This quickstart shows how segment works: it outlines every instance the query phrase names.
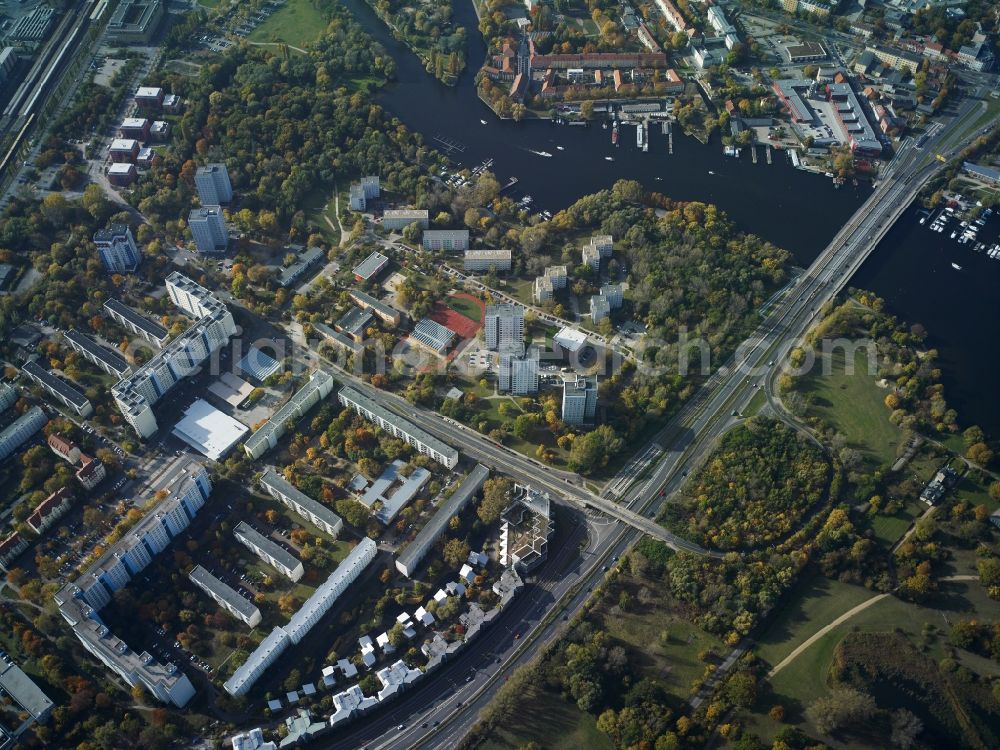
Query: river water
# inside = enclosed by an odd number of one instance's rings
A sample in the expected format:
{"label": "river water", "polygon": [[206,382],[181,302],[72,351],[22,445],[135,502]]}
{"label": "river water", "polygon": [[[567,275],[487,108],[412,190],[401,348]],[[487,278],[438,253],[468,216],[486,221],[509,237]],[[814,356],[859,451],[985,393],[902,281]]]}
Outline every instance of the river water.
{"label": "river water", "polygon": [[[342,0],[358,21],[391,54],[397,66],[397,80],[377,94],[380,105],[427,139],[428,144],[450,153],[453,160],[469,167],[493,158],[492,170],[502,184],[517,176],[516,194],[533,196],[535,209],[557,211],[585,195],[607,188],[617,179],[633,179],[674,199],[702,201],[720,206],[738,225],[792,252],[800,266],[808,266],[868,195],[868,186],[835,188],[829,179],[792,167],[785,153],[775,151],[769,166],[761,149],[755,165],[747,152],[739,159],[724,156],[718,138],[706,146],[674,129],[672,155],[658,126],[651,126],[648,153],[635,148],[635,127],[622,126],[618,148],[610,143],[610,131],[599,127],[559,126],[546,121],[500,122],[477,97],[473,75],[487,53],[471,2],[454,2],[454,22],[467,28],[467,70],[455,87],[445,87],[424,71],[420,60],[395,38],[363,0]],[[885,298],[891,311],[906,320],[923,323],[935,338],[929,343],[941,352],[947,398],[965,424],[977,422],[994,435],[1000,434],[1000,394],[996,387],[1000,350],[994,344],[1000,335],[1000,310],[996,290],[1000,277],[1000,263],[978,255],[970,260],[964,273],[954,271],[938,248],[942,238],[919,225],[912,210],[888,235],[852,282]]]}

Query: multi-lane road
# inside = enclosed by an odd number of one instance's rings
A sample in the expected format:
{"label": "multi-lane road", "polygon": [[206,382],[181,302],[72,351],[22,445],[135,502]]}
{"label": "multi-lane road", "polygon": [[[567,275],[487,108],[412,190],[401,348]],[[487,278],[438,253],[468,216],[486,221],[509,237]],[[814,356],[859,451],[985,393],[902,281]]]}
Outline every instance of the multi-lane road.
{"label": "multi-lane road", "polygon": [[[640,453],[648,458],[646,473],[629,466],[634,482],[611,480],[618,491],[600,497],[553,474],[548,467],[521,456],[460,425],[366,386],[369,394],[439,438],[461,447],[470,457],[584,507],[605,512],[609,505],[627,510],[626,514],[608,513],[623,522],[603,527],[601,534],[592,535],[582,558],[572,562],[575,575],[565,576],[564,546],[559,560],[550,561],[543,581],[560,580],[550,587],[540,581],[493,626],[498,635],[484,634],[495,647],[488,653],[475,643],[448,668],[396,704],[324,740],[325,747],[342,748],[365,746],[372,750],[455,747],[513,669],[533,657],[539,648],[556,636],[561,622],[583,606],[591,590],[603,577],[608,561],[617,557],[645,532],[643,520],[656,515],[722,435],[739,419],[758,389],[779,372],[789,352],[815,323],[822,307],[842,289],[930,177],[944,165],[935,157],[951,158],[980,133],[970,134],[943,152],[937,150],[982,113],[980,102],[968,102],[918,150],[911,142],[897,153],[898,164],[807,270],[771,307],[763,323],[726,366],[719,369],[685,408]],[[698,547],[676,537],[666,540],[676,548],[705,553]],[[523,639],[507,638],[516,628]],[[455,676],[473,678],[469,683],[455,681]],[[477,662],[484,668],[473,673],[469,671]]]}

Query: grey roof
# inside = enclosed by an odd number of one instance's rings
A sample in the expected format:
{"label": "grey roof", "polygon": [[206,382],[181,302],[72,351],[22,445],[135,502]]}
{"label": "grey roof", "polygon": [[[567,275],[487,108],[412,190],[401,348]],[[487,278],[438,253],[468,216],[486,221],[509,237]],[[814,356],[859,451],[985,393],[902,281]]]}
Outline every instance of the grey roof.
{"label": "grey roof", "polygon": [[168,334],[167,329],[114,298],[111,298],[106,301],[104,306],[110,311],[129,321],[134,326],[144,331],[154,338],[161,340],[165,339]]}
{"label": "grey roof", "polygon": [[201,565],[197,565],[188,575],[191,581],[223,600],[248,619],[256,613],[260,610],[251,602],[230,586],[212,574]]}
{"label": "grey roof", "polygon": [[131,368],[127,360],[118,353],[99,344],[88,336],[75,329],[72,329],[66,332],[65,337],[85,351],[92,357],[100,360],[117,373],[120,377],[129,372]]}
{"label": "grey roof", "polygon": [[22,370],[32,378],[39,382],[48,389],[55,392],[78,408],[84,407],[90,402],[84,394],[64,380],[53,374],[47,369],[39,365],[36,361],[32,360],[23,365]]}
{"label": "grey roof", "polygon": [[377,251],[373,251],[367,258],[354,268],[353,273],[358,277],[365,280],[369,279],[383,269],[388,262],[388,257]]}
{"label": "grey roof", "polygon": [[294,570],[301,562],[283,547],[265,536],[246,523],[242,521],[234,528],[234,533],[238,538],[245,539],[252,545],[263,550],[286,569]]}
{"label": "grey roof", "polygon": [[442,504],[409,545],[397,556],[397,564],[405,566],[410,575],[433,545],[444,532],[451,518],[459,513],[481,487],[490,474],[489,469],[478,463],[453,494]]}
{"label": "grey roof", "polygon": [[285,268],[281,269],[278,282],[280,286],[285,287],[292,285],[300,279],[312,266],[325,257],[324,251],[318,247],[313,247],[299,253],[296,261],[292,264]]}
{"label": "grey roof", "polygon": [[362,333],[374,317],[371,311],[353,307],[336,321],[336,326],[343,329],[344,333],[351,335]]}
{"label": "grey roof", "polygon": [[314,323],[313,328],[323,336],[329,339],[335,343],[351,351],[356,351],[360,349],[360,345],[352,339],[345,335],[322,323]]}
{"label": "grey roof", "polygon": [[22,670],[15,664],[4,661],[0,663],[0,686],[23,710],[34,718],[46,716],[54,704]]}
{"label": "grey roof", "polygon": [[296,488],[277,471],[271,467],[267,467],[261,476],[259,481],[263,486],[272,488],[279,493],[292,499],[296,504],[300,505],[314,515],[333,527],[343,523],[342,519],[330,509],[307,495]]}
{"label": "grey roof", "polygon": [[417,322],[411,335],[414,339],[439,351],[447,347],[454,339],[457,334],[446,327],[429,318],[424,318]]}

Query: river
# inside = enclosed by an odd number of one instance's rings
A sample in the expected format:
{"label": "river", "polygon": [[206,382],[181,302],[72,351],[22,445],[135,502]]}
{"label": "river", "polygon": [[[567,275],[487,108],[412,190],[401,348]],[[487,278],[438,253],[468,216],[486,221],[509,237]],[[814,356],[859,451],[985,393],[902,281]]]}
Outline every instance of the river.
{"label": "river", "polygon": [[[607,188],[617,179],[633,179],[674,199],[702,201],[720,206],[738,225],[792,252],[798,265],[808,266],[868,195],[868,186],[835,188],[830,180],[792,166],[783,152],[773,152],[773,163],[768,166],[761,149],[757,165],[746,152],[738,159],[724,156],[718,138],[707,146],[674,130],[672,155],[658,126],[650,128],[649,152],[636,149],[634,127],[623,126],[619,147],[611,146],[610,132],[595,124],[590,127],[560,126],[546,121],[502,122],[478,99],[473,76],[487,53],[471,2],[454,2],[454,22],[467,28],[467,70],[454,88],[445,86],[426,73],[420,60],[395,38],[363,0],[342,0],[362,27],[386,49],[397,65],[397,80],[379,92],[378,102],[436,148],[458,145],[450,154],[455,161],[470,167],[492,157],[494,173],[502,183],[516,175],[518,193],[532,195],[535,209],[559,210],[585,195]],[[1000,336],[997,284],[1000,279],[1000,263],[978,255],[970,260],[964,273],[954,271],[936,246],[942,235],[931,236],[910,212],[887,236],[853,280],[853,285],[868,288],[886,299],[890,310],[905,320],[923,323],[933,336],[930,344],[941,351],[947,401],[957,409],[963,424],[977,422],[993,435],[1000,435],[1000,395],[995,385],[1000,362],[1000,350],[991,344]]]}

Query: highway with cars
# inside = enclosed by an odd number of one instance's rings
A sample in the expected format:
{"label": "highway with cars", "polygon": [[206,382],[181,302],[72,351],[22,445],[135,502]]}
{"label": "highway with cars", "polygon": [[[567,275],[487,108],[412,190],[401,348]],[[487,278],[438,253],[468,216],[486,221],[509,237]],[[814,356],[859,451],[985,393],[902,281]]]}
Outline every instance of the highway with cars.
{"label": "highway with cars", "polygon": [[[636,454],[645,456],[647,474],[634,464],[626,468],[635,479],[629,489],[598,497],[577,485],[552,479],[546,466],[512,453],[473,431],[368,386],[366,392],[437,437],[459,446],[467,455],[582,506],[603,512],[610,504],[628,511],[620,520],[655,517],[724,432],[737,422],[764,381],[780,372],[790,351],[816,322],[823,306],[840,292],[926,182],[944,165],[939,156],[948,161],[981,132],[973,133],[941,154],[937,149],[981,113],[980,102],[972,101],[960,107],[954,117],[923,144],[922,150],[908,142],[897,156],[899,166],[883,181],[804,274],[772,305],[764,321],[726,366],[720,368],[659,434]],[[578,575],[546,590],[551,597],[547,614],[537,607],[544,603],[527,593],[493,625],[494,630],[519,628],[520,639],[511,644],[502,635],[485,634],[482,638],[498,643],[493,666],[472,674],[470,669],[485,658],[481,647],[474,643],[446,668],[397,702],[343,729],[323,746],[335,748],[366,746],[369,750],[395,750],[399,748],[452,748],[465,736],[512,670],[534,657],[540,648],[557,636],[563,622],[582,609],[591,591],[601,582],[608,565],[641,537],[639,523],[615,523],[596,543],[592,538],[585,549],[590,558]],[[460,684],[447,679],[456,675],[472,676],[460,702],[451,698]],[[543,569],[544,576],[562,576],[558,561],[549,561]],[[685,540],[674,540],[677,548],[705,552]],[[524,621],[525,610],[539,618]],[[608,486],[627,487],[613,479]]]}

